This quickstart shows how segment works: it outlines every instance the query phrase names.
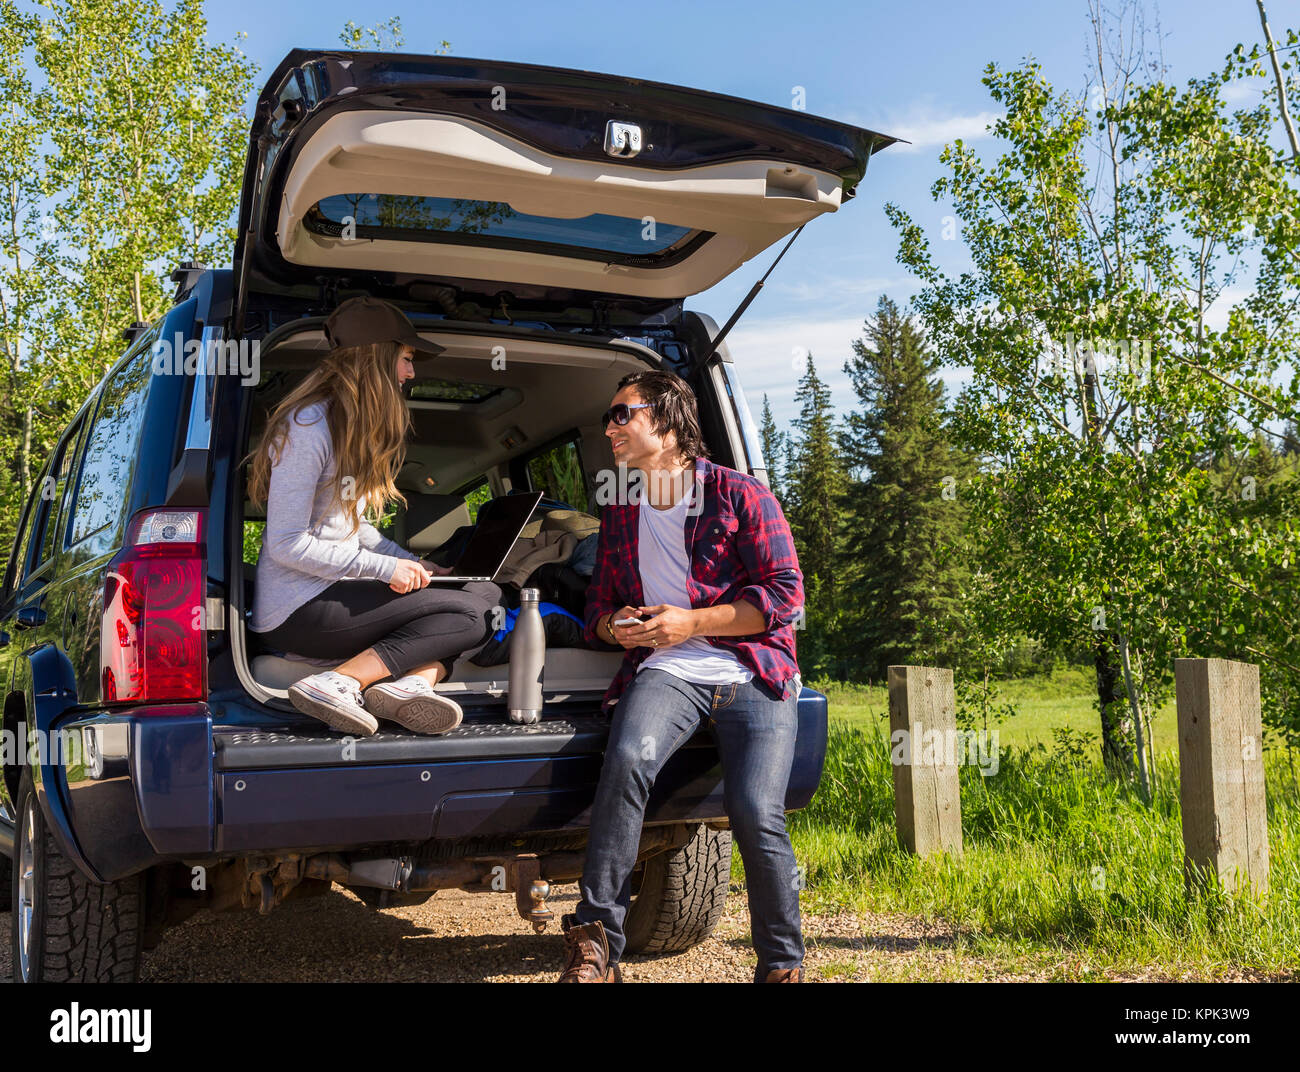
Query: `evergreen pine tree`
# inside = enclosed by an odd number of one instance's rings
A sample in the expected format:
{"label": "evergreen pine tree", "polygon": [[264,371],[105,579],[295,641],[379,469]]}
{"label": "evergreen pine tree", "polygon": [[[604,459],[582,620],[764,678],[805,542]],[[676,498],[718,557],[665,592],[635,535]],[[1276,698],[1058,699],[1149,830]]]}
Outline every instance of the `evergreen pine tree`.
{"label": "evergreen pine tree", "polygon": [[845,494],[846,535],[837,562],[841,587],[840,600],[849,616],[844,629],[858,673],[880,681],[888,665],[954,656],[947,629],[960,605],[967,572],[958,551],[962,524],[961,488],[974,472],[974,461],[951,446],[944,432],[944,386],[935,374],[941,362],[927,350],[917,329],[889,298],[881,297],[875,317],[865,320],[865,337],[853,343],[854,357],[845,363],[860,408],[850,414],[840,435],[841,453],[851,478]]}
{"label": "evergreen pine tree", "polygon": [[772,414],[767,394],[764,392],[760,434],[761,448],[768,475],[769,487],[778,500],[784,505],[785,501],[784,487],[782,475],[786,453],[786,443],[788,435],[778,430]]}
{"label": "evergreen pine tree", "polygon": [[781,445],[782,459],[781,471],[783,475],[782,486],[784,497],[780,500],[784,510],[791,505],[791,497],[793,493],[791,489],[792,474],[794,473],[796,461],[795,454],[796,446],[793,435],[783,432]]}
{"label": "evergreen pine tree", "polygon": [[808,674],[843,675],[844,669],[834,659],[834,638],[838,630],[835,569],[839,542],[846,477],[836,443],[835,422],[829,387],[818,377],[811,354],[794,399],[802,405],[796,434],[789,437],[788,461],[784,476],[786,497],[785,512],[791,528],[804,577],[805,597],[804,629],[799,639],[800,667]]}
{"label": "evergreen pine tree", "polygon": [[1279,447],[1280,452],[1283,456],[1300,455],[1300,419],[1288,422],[1282,433],[1283,439]]}

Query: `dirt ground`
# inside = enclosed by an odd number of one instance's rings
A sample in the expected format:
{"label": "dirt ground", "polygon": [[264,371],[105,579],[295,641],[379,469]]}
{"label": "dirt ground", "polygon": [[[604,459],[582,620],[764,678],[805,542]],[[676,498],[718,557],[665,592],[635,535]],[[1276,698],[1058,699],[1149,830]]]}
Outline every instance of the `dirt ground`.
{"label": "dirt ground", "polygon": [[[557,919],[577,902],[577,884],[559,885],[549,901],[557,920],[540,936],[514,912],[514,895],[441,891],[422,906],[373,910],[338,885],[322,896],[284,904],[265,918],[250,910],[215,914],[204,911],[166,933],[160,946],[142,956],[142,982],[321,982],[325,981],[552,982],[558,974],[564,957]],[[1098,970],[1067,954],[1045,960],[1011,959],[1011,967],[969,954],[950,928],[900,914],[814,915],[804,911],[807,981],[1042,981],[1068,979],[1160,980],[1181,978],[1158,969],[1131,973]],[[755,965],[744,893],[732,887],[723,918],[712,937],[683,954],[656,957],[632,956],[622,963],[627,982],[751,982]],[[11,981],[9,941],[10,914],[0,912],[0,981]],[[1254,972],[1228,975],[1245,982],[1261,978]]]}
{"label": "dirt ground", "polygon": [[[201,913],[166,933],[161,944],[142,958],[142,982],[237,981],[490,981],[551,982],[558,973],[564,955],[557,920],[577,902],[576,883],[558,887],[549,901],[558,918],[541,936],[514,912],[514,895],[441,891],[422,906],[373,910],[338,885],[325,895],[283,905],[264,918],[253,912]],[[867,980],[890,978],[989,977],[963,958],[964,968],[947,963],[952,935],[905,917],[804,916],[807,979]],[[732,890],[724,916],[712,938],[683,954],[658,957],[628,957],[623,964],[625,981],[751,981],[756,961],[750,942],[748,915],[743,892]],[[9,914],[0,914],[0,979],[10,981]]]}

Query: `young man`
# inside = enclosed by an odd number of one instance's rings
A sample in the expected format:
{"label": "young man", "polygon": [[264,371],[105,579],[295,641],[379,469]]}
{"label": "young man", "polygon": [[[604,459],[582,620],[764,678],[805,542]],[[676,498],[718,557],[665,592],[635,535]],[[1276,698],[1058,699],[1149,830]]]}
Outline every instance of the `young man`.
{"label": "young man", "polygon": [[[585,617],[586,636],[619,644],[628,651],[603,703],[613,707],[612,726],[593,808],[580,903],[562,922],[568,958],[560,982],[621,981],[618,965],[626,941],[623,929],[648,794],[665,761],[703,724],[716,736],[724,773],[724,807],[745,865],[753,938],[759,961],[755,981],[802,982],[802,947],[796,863],[785,826],[784,799],[794,754],[799,680],[793,623],[804,601],[802,579],[790,531],[777,500],[759,480],[707,460],[694,395],[682,379],[668,372],[638,372],[623,378],[604,421],[616,463],[626,467],[631,494],[604,509]],[[640,625],[615,623],[641,617]]]}

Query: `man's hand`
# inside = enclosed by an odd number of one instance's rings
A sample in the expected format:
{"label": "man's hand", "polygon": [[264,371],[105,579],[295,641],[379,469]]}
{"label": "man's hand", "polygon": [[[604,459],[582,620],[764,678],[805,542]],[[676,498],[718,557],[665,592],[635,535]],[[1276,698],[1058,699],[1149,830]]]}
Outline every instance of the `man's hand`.
{"label": "man's hand", "polygon": [[[639,611],[635,608],[626,605],[619,610],[612,613],[609,618],[609,626],[614,636],[616,642],[620,644],[624,649],[630,650],[639,646],[637,642],[627,639],[627,635],[631,630],[639,628],[639,626],[620,626],[613,624],[620,620],[639,617]],[[603,628],[597,631],[603,635]]]}
{"label": "man's hand", "polygon": [[635,646],[648,646],[658,650],[676,645],[696,635],[696,616],[692,610],[669,605],[662,604],[638,608],[638,613],[653,616],[639,625],[625,627],[624,634]]}

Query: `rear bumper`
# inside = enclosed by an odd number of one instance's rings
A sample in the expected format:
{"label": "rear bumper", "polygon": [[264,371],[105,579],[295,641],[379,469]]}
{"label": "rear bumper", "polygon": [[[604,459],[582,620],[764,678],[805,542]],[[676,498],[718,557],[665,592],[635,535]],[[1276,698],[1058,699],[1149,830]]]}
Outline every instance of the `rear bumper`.
{"label": "rear bumper", "polygon": [[[393,841],[409,842],[587,828],[602,760],[601,753],[362,763],[340,760],[337,746],[331,765],[294,768],[264,765],[218,771],[216,787],[220,819],[214,848],[222,853],[330,847]],[[722,819],[721,773],[712,742],[701,736],[675,755],[653,790],[647,817],[648,823]]]}
{"label": "rear bumper", "polygon": [[161,859],[211,854],[215,826],[212,758],[212,725],[206,704],[188,704],[151,708],[148,715],[109,710],[81,712],[60,722],[58,729],[65,737],[64,760],[55,770],[54,792],[47,791],[44,802],[53,822],[62,826],[84,872],[96,880],[111,881],[142,870]]}
{"label": "rear bumper", "polygon": [[[549,716],[538,726],[516,726],[496,714],[467,713],[466,725],[442,738],[385,733],[356,741],[330,733],[215,726],[209,704],[155,708],[150,715],[117,711],[80,712],[60,724],[79,741],[81,761],[60,767],[63,777],[47,806],[57,810],[87,874],[102,881],[124,877],[161,861],[294,851],[334,850],[373,844],[568,831],[587,827],[609,727],[605,719],[576,713]],[[711,735],[703,730],[674,755],[654,785],[646,824],[723,820],[722,773]],[[826,700],[805,688],[799,703],[800,730],[785,806],[794,811],[809,803],[820,779],[826,744]]]}

